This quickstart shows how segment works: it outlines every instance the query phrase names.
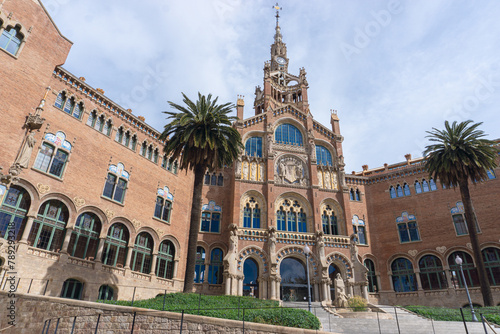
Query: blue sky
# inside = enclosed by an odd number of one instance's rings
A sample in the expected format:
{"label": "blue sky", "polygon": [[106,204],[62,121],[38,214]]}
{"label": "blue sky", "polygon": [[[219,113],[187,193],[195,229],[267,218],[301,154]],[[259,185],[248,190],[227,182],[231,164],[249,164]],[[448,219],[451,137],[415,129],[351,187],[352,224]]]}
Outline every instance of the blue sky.
{"label": "blue sky", "polygon": [[[280,24],[290,60],[289,71],[297,75],[300,67],[305,67],[309,86],[309,104],[314,119],[329,127],[331,109],[338,110],[347,172],[359,171],[365,163],[371,168],[402,161],[407,153],[419,158],[427,143],[425,133],[434,127],[443,128],[445,120],[484,122],[482,129],[493,139],[500,137],[498,114],[500,103],[500,1],[441,1],[437,0],[403,1],[392,0],[314,1],[287,0],[280,3],[282,7]],[[262,85],[264,61],[269,60],[275,25],[274,0],[191,0],[98,1],[94,0],[43,0],[60,31],[75,43],[64,67],[77,76],[84,76],[92,87],[104,89],[107,96],[135,114],[145,116],[148,123],[160,131],[166,120],[161,112],[169,109],[167,101],[182,102],[181,91],[195,99],[198,92],[219,96],[220,102],[236,102],[237,95],[245,95],[245,117],[252,117],[255,86]]]}

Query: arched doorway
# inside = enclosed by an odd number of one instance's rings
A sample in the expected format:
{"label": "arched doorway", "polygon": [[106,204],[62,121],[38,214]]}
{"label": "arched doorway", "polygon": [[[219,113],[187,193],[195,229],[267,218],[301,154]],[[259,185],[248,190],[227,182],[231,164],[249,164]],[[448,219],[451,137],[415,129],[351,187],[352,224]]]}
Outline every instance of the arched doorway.
{"label": "arched doorway", "polygon": [[329,277],[331,281],[330,290],[331,295],[331,299],[332,301],[335,300],[336,296],[335,295],[335,281],[337,274],[341,274],[342,275],[340,270],[337,265],[336,265],[332,263],[329,267],[328,272]]}
{"label": "arched doorway", "polygon": [[259,268],[257,263],[253,258],[249,258],[245,260],[243,269],[244,273],[243,290],[243,296],[250,296],[254,297],[259,298],[258,282],[257,281],[259,272]]}
{"label": "arched doorway", "polygon": [[[281,299],[284,301],[307,301],[307,280],[305,264],[301,261],[295,258],[290,257],[282,260],[280,265],[281,285]],[[314,298],[311,288],[311,298]]]}

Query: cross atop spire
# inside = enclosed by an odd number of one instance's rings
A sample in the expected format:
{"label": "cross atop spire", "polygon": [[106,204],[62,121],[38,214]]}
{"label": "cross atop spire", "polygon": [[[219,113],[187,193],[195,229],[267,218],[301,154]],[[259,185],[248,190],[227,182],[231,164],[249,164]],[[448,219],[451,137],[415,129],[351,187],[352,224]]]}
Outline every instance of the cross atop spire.
{"label": "cross atop spire", "polygon": [[275,6],[272,7],[276,10],[276,24],[277,28],[279,24],[279,10],[282,10],[282,7],[279,7],[279,5],[277,2]]}

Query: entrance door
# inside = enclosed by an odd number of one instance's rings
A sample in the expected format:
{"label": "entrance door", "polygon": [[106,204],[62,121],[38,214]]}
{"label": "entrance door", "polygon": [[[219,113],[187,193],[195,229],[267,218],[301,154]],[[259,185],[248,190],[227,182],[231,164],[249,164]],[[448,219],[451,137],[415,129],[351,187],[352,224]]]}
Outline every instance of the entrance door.
{"label": "entrance door", "polygon": [[[305,265],[299,260],[291,257],[283,259],[280,266],[281,284],[281,299],[284,301],[302,301],[307,302],[307,278]],[[312,289],[310,290],[312,300],[313,298]]]}
{"label": "entrance door", "polygon": [[244,262],[244,266],[243,271],[244,271],[243,290],[243,296],[251,296],[259,299],[259,293],[258,284],[257,280],[259,271],[257,262],[253,258],[249,258]]}

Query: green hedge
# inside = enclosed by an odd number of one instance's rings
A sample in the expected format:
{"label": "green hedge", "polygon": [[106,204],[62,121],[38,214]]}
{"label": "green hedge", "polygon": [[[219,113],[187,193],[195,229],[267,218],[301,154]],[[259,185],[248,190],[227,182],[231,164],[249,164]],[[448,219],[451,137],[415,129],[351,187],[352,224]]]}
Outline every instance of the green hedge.
{"label": "green hedge", "polygon": [[[226,319],[243,320],[243,309],[245,309],[245,321],[299,328],[310,329],[320,329],[320,323],[317,317],[305,310],[279,307],[279,302],[248,297],[226,296],[211,296],[195,294],[173,293],[165,295],[165,311],[178,312],[183,311],[188,314],[200,315]],[[138,307],[159,310],[163,310],[163,294],[155,298],[146,300],[139,300],[134,302],[134,307]],[[131,301],[100,301],[98,302],[127,306],[131,306]]]}

